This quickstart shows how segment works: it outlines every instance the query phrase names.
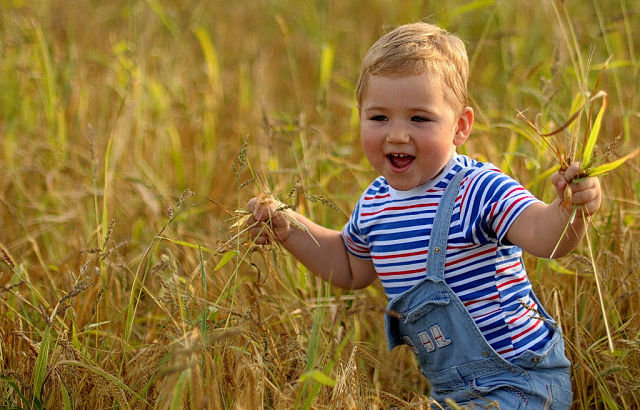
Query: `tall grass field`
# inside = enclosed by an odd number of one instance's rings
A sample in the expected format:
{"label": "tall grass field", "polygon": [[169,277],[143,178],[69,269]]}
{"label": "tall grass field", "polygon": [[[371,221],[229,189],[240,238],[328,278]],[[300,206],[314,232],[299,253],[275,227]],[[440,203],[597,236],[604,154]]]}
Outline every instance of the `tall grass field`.
{"label": "tall grass field", "polygon": [[[458,152],[496,164],[546,202],[556,195],[549,178],[558,168],[558,153],[570,159],[594,127],[599,127],[592,163],[605,165],[636,151],[640,124],[640,3],[636,0],[477,0],[473,1],[337,0],[145,0],[36,0],[0,0],[0,409],[116,409],[330,409],[429,408],[428,385],[406,345],[388,353],[382,319],[387,300],[380,283],[358,291],[343,291],[318,280],[281,247],[253,245],[246,231],[246,200],[265,191],[327,227],[341,229],[363,189],[376,177],[361,151],[354,89],[362,57],[371,44],[392,26],[420,20],[436,23],[459,35],[467,44],[471,68],[469,91],[476,119],[470,140]],[[546,309],[561,322],[572,369],[575,409],[640,409],[640,160],[630,155],[619,167],[600,177],[605,201],[580,245],[567,257],[550,260],[524,256],[530,278]],[[575,121],[550,137],[540,137],[530,125],[547,134],[561,128],[576,112]],[[603,90],[607,98],[589,99]]]}

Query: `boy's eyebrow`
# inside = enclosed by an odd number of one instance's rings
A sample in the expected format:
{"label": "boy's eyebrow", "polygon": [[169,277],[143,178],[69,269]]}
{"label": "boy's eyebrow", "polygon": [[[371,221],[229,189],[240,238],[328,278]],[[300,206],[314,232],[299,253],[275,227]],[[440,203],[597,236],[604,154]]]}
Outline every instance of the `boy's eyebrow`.
{"label": "boy's eyebrow", "polygon": [[[418,111],[430,114],[436,114],[436,111],[432,109],[429,107],[419,106],[415,106],[417,107],[408,107],[407,110],[409,111],[416,112]],[[373,105],[371,106],[364,106],[362,110],[363,112],[374,111],[384,111],[389,109],[390,108],[383,106]]]}

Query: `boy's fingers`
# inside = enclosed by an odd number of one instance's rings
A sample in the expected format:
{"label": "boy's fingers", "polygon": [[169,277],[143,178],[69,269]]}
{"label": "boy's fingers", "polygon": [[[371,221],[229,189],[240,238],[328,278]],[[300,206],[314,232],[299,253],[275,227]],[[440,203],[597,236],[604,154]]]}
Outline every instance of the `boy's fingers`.
{"label": "boy's fingers", "polygon": [[247,208],[251,213],[245,224],[249,227],[248,232],[255,244],[263,245],[271,243],[272,239],[271,235],[274,235],[280,241],[284,240],[288,235],[289,225],[288,221],[281,212],[277,212],[275,205],[262,202],[256,198],[251,198],[247,204]]}
{"label": "boy's fingers", "polygon": [[262,204],[258,199],[254,197],[248,201],[247,205],[247,209],[252,213],[256,221],[263,221],[269,219],[272,212],[270,207],[266,204]]}
{"label": "boy's fingers", "polygon": [[585,179],[574,182],[571,183],[572,191],[577,192],[596,188],[597,180],[596,180],[592,178],[588,178],[586,179]]}
{"label": "boy's fingers", "polygon": [[247,208],[252,215],[251,222],[247,221],[249,225],[258,221],[262,219],[262,213],[260,207],[260,205],[257,198],[253,197],[255,198],[250,199],[247,204]]}
{"label": "boy's fingers", "polygon": [[562,173],[558,172],[554,174],[553,173],[551,180],[552,184],[554,187],[558,196],[562,197],[564,190],[567,185],[567,184]]}
{"label": "boy's fingers", "polygon": [[263,235],[255,236],[253,240],[256,244],[261,245],[265,245],[271,242],[268,236],[263,234],[261,234]]}
{"label": "boy's fingers", "polygon": [[246,221],[245,224],[248,226],[256,225],[257,221],[252,214]]}
{"label": "boy's fingers", "polygon": [[577,205],[586,205],[590,208],[590,212],[595,212],[599,208],[601,201],[601,197],[599,188],[597,185],[593,185],[581,190],[575,192],[573,198],[573,203]]}
{"label": "boy's fingers", "polygon": [[562,176],[560,176],[553,184],[558,194],[562,194],[562,193],[567,185],[566,181],[564,180]]}
{"label": "boy's fingers", "polygon": [[255,204],[253,210],[251,211],[256,221],[266,221],[270,218],[271,214],[271,210],[268,205],[259,204]]}
{"label": "boy's fingers", "polygon": [[582,171],[580,162],[573,162],[567,169],[564,173],[564,180],[569,183],[575,178],[580,175]]}
{"label": "boy's fingers", "polygon": [[594,187],[590,187],[586,189],[577,189],[573,190],[572,203],[578,205],[586,203],[593,200],[597,198],[597,192]]}
{"label": "boy's fingers", "polygon": [[267,229],[263,223],[259,223],[252,215],[246,223],[249,227],[248,232],[249,236],[253,238],[253,240],[256,244],[263,245],[269,243],[270,241]]}

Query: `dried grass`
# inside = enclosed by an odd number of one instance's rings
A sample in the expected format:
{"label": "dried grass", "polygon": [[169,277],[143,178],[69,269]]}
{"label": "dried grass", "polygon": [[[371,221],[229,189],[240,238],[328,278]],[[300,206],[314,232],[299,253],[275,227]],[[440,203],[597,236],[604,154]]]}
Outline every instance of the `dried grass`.
{"label": "dried grass", "polygon": [[[461,152],[497,163],[542,198],[549,198],[550,151],[536,146],[512,113],[523,106],[540,113],[541,125],[561,124],[573,101],[576,82],[592,84],[601,67],[585,67],[582,38],[595,42],[590,62],[614,57],[600,84],[611,98],[593,159],[597,163],[613,161],[638,148],[632,131],[640,127],[639,100],[635,87],[639,73],[633,40],[640,14],[632,2],[600,0],[592,8],[579,2],[449,2],[443,7],[420,2],[365,2],[302,3],[294,1],[238,3],[212,8],[201,1],[76,3],[73,8],[55,1],[3,5],[0,14],[0,73],[0,298],[0,407],[43,408],[318,408],[428,408],[427,387],[408,348],[387,352],[381,320],[386,298],[378,285],[353,293],[328,288],[277,247],[255,247],[243,233],[241,209],[255,190],[271,193],[310,217],[339,230],[359,194],[374,176],[362,159],[352,90],[361,53],[379,36],[381,27],[432,16],[460,33],[470,46],[473,73],[470,88],[478,118],[473,136]],[[526,257],[530,275],[542,300],[562,321],[573,369],[575,408],[640,408],[640,306],[638,297],[640,213],[637,157],[604,178],[605,203],[594,221],[593,249],[615,350],[610,353],[592,277],[593,267],[585,246],[555,264]]]}

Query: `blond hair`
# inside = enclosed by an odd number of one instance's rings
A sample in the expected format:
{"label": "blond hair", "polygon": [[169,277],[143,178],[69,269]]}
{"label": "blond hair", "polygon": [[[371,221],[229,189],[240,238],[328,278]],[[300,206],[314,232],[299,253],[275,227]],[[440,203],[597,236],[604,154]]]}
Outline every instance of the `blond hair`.
{"label": "blond hair", "polygon": [[467,84],[469,65],[465,46],[462,40],[458,37],[437,26],[423,22],[419,22],[400,26],[382,36],[373,44],[364,57],[356,90],[357,102],[361,103],[370,75],[416,75],[429,72],[438,76],[440,81],[453,93],[445,92],[445,96],[455,108],[461,109],[467,105]]}

